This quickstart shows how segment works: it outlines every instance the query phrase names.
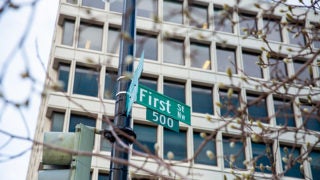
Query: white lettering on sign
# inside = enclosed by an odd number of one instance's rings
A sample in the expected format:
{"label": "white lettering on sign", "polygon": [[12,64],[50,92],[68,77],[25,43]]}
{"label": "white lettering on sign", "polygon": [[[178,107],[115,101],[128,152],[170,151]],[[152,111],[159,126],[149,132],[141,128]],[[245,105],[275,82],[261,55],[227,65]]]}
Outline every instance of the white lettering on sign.
{"label": "white lettering on sign", "polygon": [[170,100],[165,101],[152,96],[152,92],[146,90],[142,88],[141,87],[140,92],[139,101],[143,102],[143,99],[147,98],[148,105],[153,107],[156,108],[157,108],[161,111],[167,112],[167,113],[171,114],[170,110],[171,104],[170,105]]}
{"label": "white lettering on sign", "polygon": [[158,122],[159,121],[161,125],[166,125],[171,128],[173,128],[173,119],[169,117],[166,117],[165,115],[157,113],[158,112],[153,111],[152,115],[153,117],[153,119],[151,119],[155,122]]}

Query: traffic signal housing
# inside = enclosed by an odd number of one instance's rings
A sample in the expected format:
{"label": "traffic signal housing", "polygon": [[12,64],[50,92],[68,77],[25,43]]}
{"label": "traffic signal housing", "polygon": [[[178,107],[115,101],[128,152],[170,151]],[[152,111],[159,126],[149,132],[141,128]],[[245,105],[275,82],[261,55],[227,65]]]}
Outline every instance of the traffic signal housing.
{"label": "traffic signal housing", "polygon": [[71,132],[67,133],[61,132],[46,132],[44,135],[44,145],[42,159],[43,168],[39,172],[38,176],[38,180],[57,180],[55,179],[64,180],[86,180],[90,179],[91,163],[91,158],[90,153],[92,152],[94,144],[95,130],[94,128],[86,126],[82,124],[78,124],[76,127],[76,132]]}

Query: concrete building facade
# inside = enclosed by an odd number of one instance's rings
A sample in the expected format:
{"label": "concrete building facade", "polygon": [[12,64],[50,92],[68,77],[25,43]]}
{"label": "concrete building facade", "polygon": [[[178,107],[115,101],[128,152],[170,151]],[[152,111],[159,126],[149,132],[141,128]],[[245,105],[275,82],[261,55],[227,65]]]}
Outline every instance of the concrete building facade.
{"label": "concrete building facade", "polygon": [[[289,21],[279,6],[269,14],[259,8],[250,0],[241,1],[238,7],[233,2],[217,0],[178,1],[158,0],[137,0],[137,21],[136,58],[144,49],[145,63],[140,83],[186,104],[191,107],[191,127],[180,122],[180,132],[177,133],[146,120],[146,108],[136,104],[132,105],[133,127],[138,137],[138,141],[146,146],[151,152],[168,161],[168,152],[175,154],[170,161],[174,163],[173,169],[191,179],[232,179],[238,176],[243,178],[254,172],[256,179],[271,179],[273,171],[285,179],[318,179],[320,154],[318,142],[320,128],[318,104],[320,91],[318,78],[320,74],[317,62],[320,56],[315,53],[310,53],[303,56],[295,56],[302,46],[310,45],[315,52],[319,51],[319,40],[309,41],[308,37],[318,35],[309,31],[305,34],[295,34],[299,29],[296,25],[300,23],[302,29],[315,26],[319,23],[320,16],[309,15],[305,21]],[[115,93],[119,53],[120,31],[122,15],[122,0],[103,1],[99,0],[60,0],[51,55],[48,66],[48,77],[42,102],[34,140],[42,141],[44,132],[50,131],[75,132],[75,125],[80,123],[102,129],[107,127],[107,120],[112,121],[114,115]],[[108,178],[110,160],[94,156],[92,160],[92,180]],[[37,172],[41,167],[41,145],[35,145],[32,151],[27,179],[37,179]],[[101,136],[96,135],[93,153],[110,155],[111,144]],[[311,66],[299,74],[298,79],[288,82],[288,89],[283,86],[271,93],[273,82],[284,82],[287,78],[293,76],[312,58]],[[129,177],[133,179],[162,179],[131,167]],[[285,159],[301,156],[311,156],[312,160],[297,161],[287,172]],[[141,167],[147,158],[132,155],[129,162]],[[152,171],[163,168],[153,160],[149,160],[143,167]],[[163,179],[175,179],[176,175],[164,170],[157,172],[163,175]],[[192,158],[205,137],[211,137],[199,152],[197,158]],[[262,34],[267,34],[268,44],[261,39]],[[279,53],[268,53],[264,50],[270,48]],[[267,3],[260,3],[261,7],[268,7]],[[242,108],[247,113],[238,115]],[[293,22],[295,28],[287,30]],[[132,148],[140,150],[135,143]],[[138,59],[134,63],[136,68],[138,63]],[[292,156],[287,157],[288,150]],[[251,103],[258,99],[259,103]],[[190,160],[181,162],[184,158]]]}

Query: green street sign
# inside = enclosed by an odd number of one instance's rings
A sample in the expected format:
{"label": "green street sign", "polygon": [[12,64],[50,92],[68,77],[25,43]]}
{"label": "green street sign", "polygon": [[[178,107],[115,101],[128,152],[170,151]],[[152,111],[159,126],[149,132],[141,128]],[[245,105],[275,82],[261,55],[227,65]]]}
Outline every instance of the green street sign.
{"label": "green street sign", "polygon": [[163,114],[161,114],[148,108],[147,107],[146,119],[152,122],[156,123],[165,127],[176,132],[179,132],[179,121],[175,120],[170,117],[167,116]]}
{"label": "green street sign", "polygon": [[161,94],[144,86],[140,85],[138,85],[138,91],[136,103],[137,103],[153,110],[159,113],[167,116],[184,123],[191,125],[191,118],[190,107],[174,99]]}

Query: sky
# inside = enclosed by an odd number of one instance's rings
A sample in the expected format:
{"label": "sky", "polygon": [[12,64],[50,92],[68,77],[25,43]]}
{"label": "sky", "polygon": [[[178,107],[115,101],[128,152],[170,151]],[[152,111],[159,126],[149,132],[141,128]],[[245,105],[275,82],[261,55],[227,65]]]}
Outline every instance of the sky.
{"label": "sky", "polygon": [[[0,92],[8,99],[13,102],[18,103],[26,101],[27,97],[31,97],[29,100],[29,108],[21,108],[25,118],[24,120],[17,110],[11,106],[4,106],[4,102],[0,98],[0,130],[4,130],[14,134],[26,137],[33,137],[38,114],[39,110],[40,100],[39,92],[41,91],[45,77],[45,72],[42,63],[46,66],[48,61],[52,42],[53,33],[58,5],[59,0],[39,0],[33,10],[29,5],[15,10],[7,9],[0,14],[0,32],[1,36],[0,47],[0,74],[5,65],[5,77],[0,84]],[[31,143],[19,140],[12,140],[6,146],[2,146],[9,138],[0,133],[0,175],[1,179],[12,180],[21,180],[26,179],[26,175],[29,161]],[[30,73],[39,83],[36,87],[36,92],[31,88],[32,82],[21,78],[21,74],[26,71],[26,67],[30,67]],[[28,27],[29,18],[33,11],[35,13],[30,24],[30,31],[21,49],[16,48],[23,34]],[[11,160],[5,161],[4,154],[11,155],[15,155],[28,149],[28,152]],[[32,0],[15,0],[17,4],[30,2]],[[38,51],[41,61],[37,57],[36,41],[38,45]],[[0,0],[0,7],[2,7],[4,1]],[[13,49],[19,50],[15,52],[10,55]],[[9,60],[9,65],[3,64]]]}
{"label": "sky", "polygon": [[[10,64],[5,69],[5,77],[0,84],[0,91],[5,97],[11,101],[18,103],[24,102],[31,93],[30,103],[28,108],[22,108],[22,113],[24,114],[25,120],[20,116],[16,109],[11,106],[5,106],[3,101],[0,97],[0,129],[14,134],[32,138],[34,134],[37,119],[39,110],[40,100],[39,92],[41,91],[45,77],[45,71],[42,64],[47,65],[51,48],[54,27],[55,25],[57,11],[59,0],[39,0],[36,5],[34,17],[30,25],[31,29],[22,48],[15,52],[13,56],[10,56],[11,51],[16,48],[26,28],[28,28],[28,19],[33,10],[29,6],[13,10],[4,11],[0,15],[0,32],[1,36],[0,47],[0,74],[5,62],[9,59]],[[26,179],[26,175],[30,156],[30,151],[31,143],[19,140],[13,140],[5,146],[3,145],[9,138],[0,133],[0,175],[1,179],[10,180],[21,180]],[[30,67],[30,73],[36,80],[40,82],[35,91],[31,88],[32,82],[21,78],[21,74],[25,72],[25,67]],[[14,155],[27,149],[26,153],[8,161],[4,161],[4,154]],[[27,3],[33,0],[16,0],[16,3]],[[37,58],[37,54],[36,41],[38,45],[38,52],[41,59]],[[296,4],[299,0],[289,0],[290,3]],[[2,7],[4,0],[0,0],[0,7]]]}

